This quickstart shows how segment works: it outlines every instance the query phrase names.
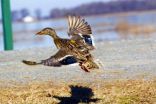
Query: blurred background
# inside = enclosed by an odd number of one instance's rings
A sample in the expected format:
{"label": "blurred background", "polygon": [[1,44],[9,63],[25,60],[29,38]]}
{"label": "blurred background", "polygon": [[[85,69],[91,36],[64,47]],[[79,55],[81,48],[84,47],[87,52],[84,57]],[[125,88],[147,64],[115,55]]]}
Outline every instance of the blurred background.
{"label": "blurred background", "polygon": [[[67,33],[67,27],[68,25],[66,17],[68,15],[76,15],[83,16],[88,22],[91,26],[93,31],[93,35],[96,42],[107,41],[129,40],[130,39],[145,39],[149,38],[156,39],[156,0],[11,0],[11,5],[12,23],[13,31],[14,49],[24,49],[36,47],[54,47],[53,41],[50,37],[46,36],[35,36],[35,33],[42,29],[46,27],[50,27],[55,28],[59,36],[63,37],[68,38]],[[0,51],[3,50],[3,38],[2,21],[2,17],[0,14]]]}

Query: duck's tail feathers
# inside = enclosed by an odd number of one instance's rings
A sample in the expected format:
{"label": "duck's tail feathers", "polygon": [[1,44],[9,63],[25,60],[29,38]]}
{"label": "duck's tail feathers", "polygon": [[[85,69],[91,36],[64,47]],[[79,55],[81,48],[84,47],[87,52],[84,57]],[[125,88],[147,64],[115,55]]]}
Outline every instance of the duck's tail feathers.
{"label": "duck's tail feathers", "polygon": [[33,61],[22,60],[23,63],[29,65],[34,65],[43,64],[41,62],[37,62]]}

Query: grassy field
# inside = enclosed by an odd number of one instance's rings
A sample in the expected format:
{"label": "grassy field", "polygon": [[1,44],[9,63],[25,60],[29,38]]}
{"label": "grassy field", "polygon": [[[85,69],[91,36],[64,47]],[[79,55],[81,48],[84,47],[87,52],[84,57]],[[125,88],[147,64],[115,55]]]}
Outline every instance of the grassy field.
{"label": "grassy field", "polygon": [[138,80],[140,79],[136,80],[122,80],[98,82],[89,83],[83,84],[85,83],[65,83],[55,84],[52,82],[37,83],[33,83],[28,85],[12,87],[5,88],[1,88],[0,93],[0,103],[3,104],[55,104],[59,103],[60,104],[64,104],[65,102],[68,104],[72,103],[73,104],[83,104],[87,103],[94,104],[94,103],[99,104],[152,104],[156,103],[156,78],[151,81],[143,80]]}

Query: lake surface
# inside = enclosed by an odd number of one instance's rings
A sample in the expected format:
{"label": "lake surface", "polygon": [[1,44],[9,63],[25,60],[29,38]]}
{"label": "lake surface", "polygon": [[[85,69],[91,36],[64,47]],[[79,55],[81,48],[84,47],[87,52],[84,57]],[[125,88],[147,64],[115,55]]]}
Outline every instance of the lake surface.
{"label": "lake surface", "polygon": [[[113,41],[125,39],[133,39],[152,38],[156,38],[155,34],[156,32],[156,27],[155,29],[156,23],[156,12],[146,12],[144,13],[132,13],[128,15],[111,15],[103,16],[105,15],[100,16],[96,16],[88,17],[85,18],[87,22],[91,25],[93,33],[94,39],[96,42],[103,41]],[[67,33],[67,25],[68,27],[67,19],[50,19],[52,20],[41,21],[29,23],[13,23],[14,49],[24,49],[36,47],[55,47],[52,40],[49,36],[35,36],[35,33],[42,29],[46,27],[51,27],[55,29],[60,37],[68,38]],[[1,33],[0,38],[0,50],[3,50],[3,38]],[[2,34],[2,25],[0,25],[0,31]]]}

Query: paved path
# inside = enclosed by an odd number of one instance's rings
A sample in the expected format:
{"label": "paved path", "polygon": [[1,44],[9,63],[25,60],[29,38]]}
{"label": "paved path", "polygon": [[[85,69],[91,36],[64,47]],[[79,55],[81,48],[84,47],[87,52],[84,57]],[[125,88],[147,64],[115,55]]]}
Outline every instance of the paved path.
{"label": "paved path", "polygon": [[96,44],[97,48],[93,53],[95,57],[101,60],[104,66],[99,69],[101,70],[92,71],[91,73],[87,73],[82,70],[76,65],[67,66],[59,67],[49,67],[40,65],[34,66],[29,66],[22,63],[21,60],[25,59],[28,60],[38,60],[45,59],[52,55],[57,51],[56,49],[52,50],[50,47],[46,48],[40,48],[30,49],[18,51],[8,51],[4,52],[4,51],[0,52],[0,85],[9,85],[13,83],[25,83],[35,81],[46,81],[51,80],[57,82],[63,81],[64,82],[81,82],[85,81],[86,82],[90,82],[98,80],[104,80],[125,79],[131,79],[140,78],[149,79],[156,76],[156,41],[151,39],[147,39],[149,40],[132,40],[124,41],[104,42]]}

